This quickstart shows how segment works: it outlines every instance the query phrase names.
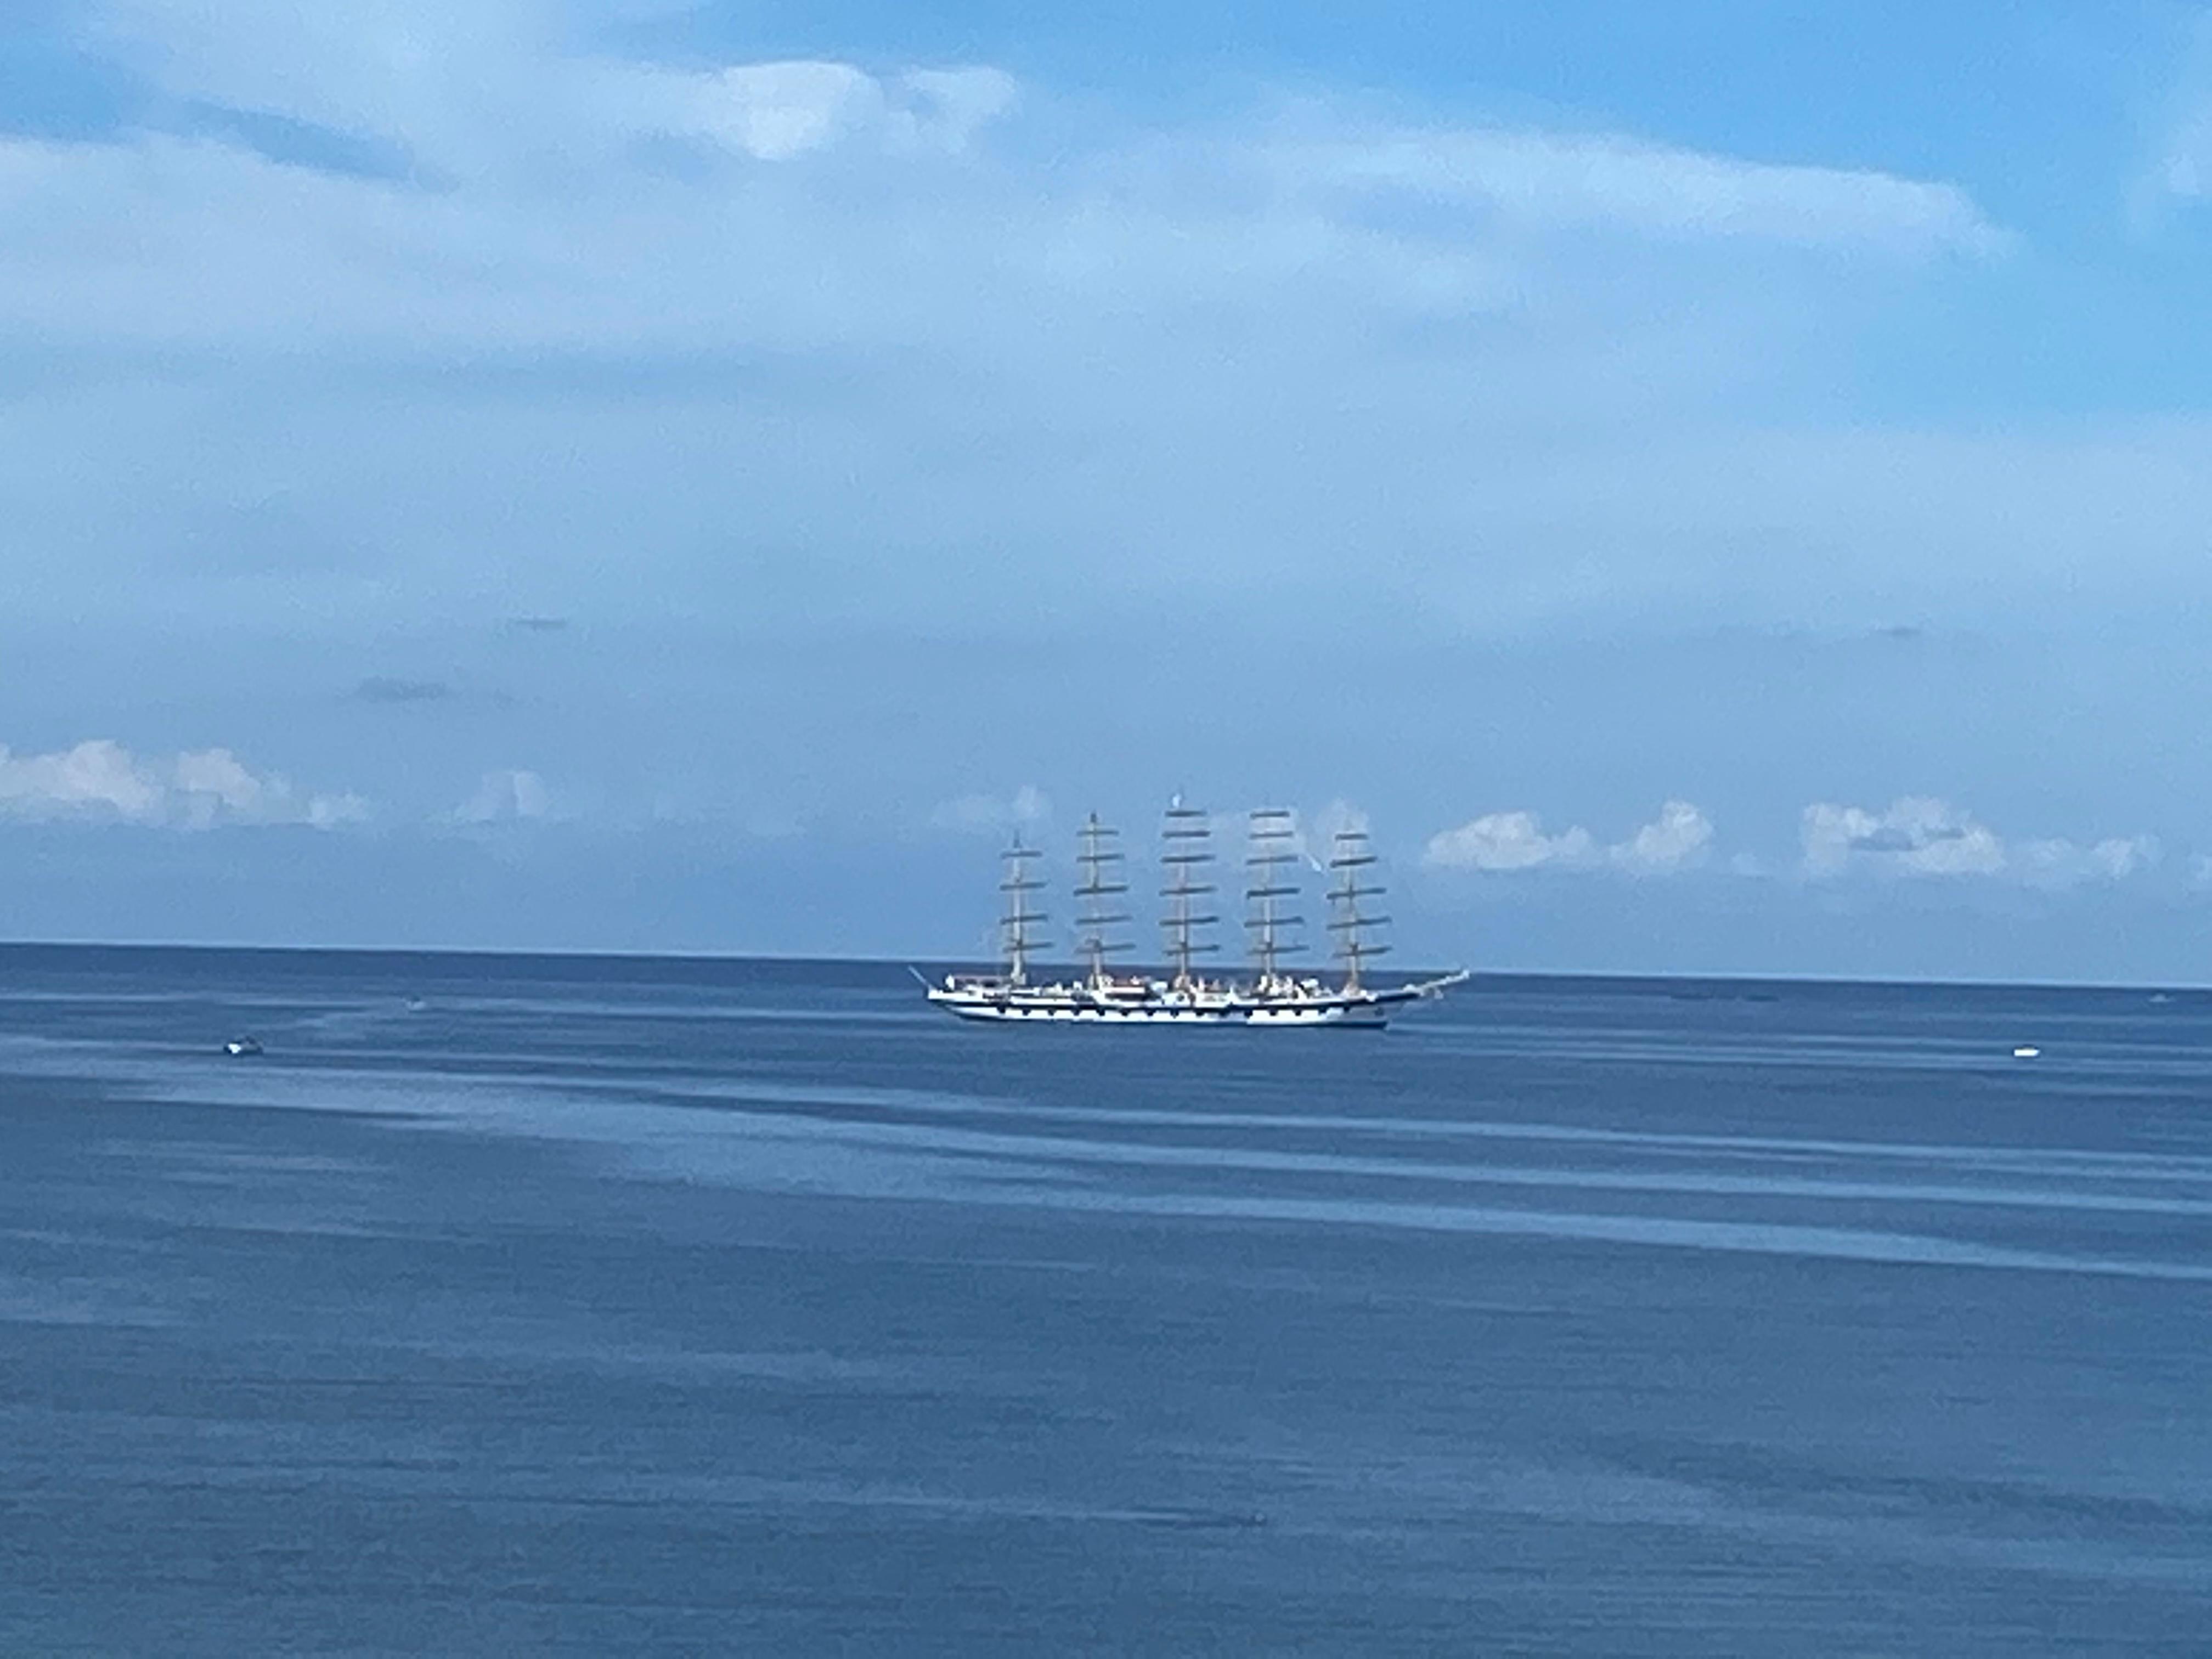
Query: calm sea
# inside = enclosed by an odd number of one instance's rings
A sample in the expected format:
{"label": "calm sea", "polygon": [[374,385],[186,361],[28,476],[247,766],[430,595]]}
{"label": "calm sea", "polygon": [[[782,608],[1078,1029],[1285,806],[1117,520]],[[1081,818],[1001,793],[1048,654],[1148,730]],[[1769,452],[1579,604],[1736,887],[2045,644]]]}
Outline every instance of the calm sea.
{"label": "calm sea", "polygon": [[[19,948],[0,951],[0,1653],[1983,1655],[2212,1654],[2212,996],[2187,993],[1488,979],[1380,1034],[971,1030],[927,1011],[900,969],[861,965]],[[249,1032],[266,1054],[226,1060],[221,1042]]]}

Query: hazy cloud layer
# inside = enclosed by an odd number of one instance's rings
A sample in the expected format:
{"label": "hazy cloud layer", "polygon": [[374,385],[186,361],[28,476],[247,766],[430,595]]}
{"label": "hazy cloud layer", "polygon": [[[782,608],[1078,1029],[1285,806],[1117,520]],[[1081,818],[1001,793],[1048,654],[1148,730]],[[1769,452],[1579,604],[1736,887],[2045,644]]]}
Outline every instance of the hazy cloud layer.
{"label": "hazy cloud layer", "polygon": [[[1334,329],[1404,318],[1521,310],[1573,236],[1720,242],[1887,258],[1995,252],[2004,238],[1957,188],[1869,172],[1755,162],[1607,133],[1382,119],[1320,97],[1255,108],[1241,120],[1196,126],[1073,129],[1061,111],[1049,151],[1020,132],[986,152],[978,141],[1036,94],[988,65],[874,75],[840,62],[759,62],[690,73],[589,56],[541,25],[547,9],[507,5],[501,27],[460,24],[428,0],[307,21],[295,7],[246,2],[220,9],[139,1],[105,6],[109,39],[166,93],[381,139],[415,158],[416,177],[385,179],[280,160],[225,135],[137,131],[100,143],[0,140],[0,222],[43,237],[11,240],[0,313],[70,338],[175,346],[424,349],[933,344],[1048,361],[1067,324],[1127,319],[1137,302],[1163,307],[1149,331],[1172,339],[1194,305],[1263,312],[1272,295],[1333,315]],[[655,141],[691,147],[686,166],[653,161]]]}
{"label": "hazy cloud layer", "polygon": [[1707,856],[1715,831],[1701,809],[1678,799],[1666,802],[1657,817],[1620,842],[1606,846],[1579,825],[1550,834],[1535,814],[1523,810],[1488,814],[1430,838],[1423,861],[1432,868],[1499,872],[1550,868],[1578,871],[1613,869],[1642,876],[1671,873],[1695,866]]}
{"label": "hazy cloud layer", "polygon": [[[1336,600],[1350,556],[1366,565],[1355,605],[1484,629],[1566,610],[1696,595],[1771,610],[1814,542],[1841,538],[1880,564],[1901,513],[1948,544],[2016,543],[1967,489],[1926,483],[1987,472],[2048,477],[2053,512],[2088,486],[2074,456],[2025,469],[2011,441],[1976,440],[1954,456],[1921,435],[1867,434],[1839,448],[1715,419],[1717,386],[1760,382],[1808,348],[1810,319],[1898,282],[2004,258],[2008,236],[1956,185],[1866,170],[1748,159],[1611,131],[1483,120],[1340,96],[1256,94],[1208,117],[1135,116],[978,64],[898,69],[799,58],[673,68],[611,56],[595,42],[616,7],[387,0],[368,8],[106,0],[80,6],[94,39],[165,99],[277,117],[409,158],[384,178],[222,127],[0,143],[0,319],[57,349],[159,367],[88,386],[23,425],[0,499],[51,538],[54,582],[150,563],[144,605],[270,606],[288,579],[376,618],[483,606],[511,591],[552,613],[635,609],[646,593],[711,612],[825,622],[923,617],[1005,630],[1083,605],[1164,594],[1305,609]],[[201,570],[251,525],[275,472],[291,516],[214,591],[159,554],[185,501],[204,508]],[[58,450],[82,455],[95,434],[137,481],[90,514]],[[2134,477],[2137,530],[2096,517],[2108,545],[2156,536],[2179,485]],[[1738,557],[1746,534],[1781,542],[1782,556]],[[247,395],[241,377],[284,378],[283,396]],[[2129,450],[2119,470],[2155,475],[2158,456]]]}
{"label": "hazy cloud layer", "polygon": [[195,830],[234,824],[302,824],[327,829],[366,817],[366,804],[352,793],[303,793],[279,775],[254,772],[228,750],[218,748],[180,753],[170,757],[140,757],[112,739],[90,739],[60,752],[19,756],[0,744],[0,817],[43,821],[118,822]]}

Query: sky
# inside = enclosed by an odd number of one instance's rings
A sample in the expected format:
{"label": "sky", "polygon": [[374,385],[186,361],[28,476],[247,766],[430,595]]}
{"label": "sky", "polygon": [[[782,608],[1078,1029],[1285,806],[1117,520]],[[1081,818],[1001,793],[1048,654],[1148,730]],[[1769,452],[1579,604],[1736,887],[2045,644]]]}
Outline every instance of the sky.
{"label": "sky", "polygon": [[998,847],[1018,830],[1063,881],[1085,812],[1123,827],[1145,885],[1159,811],[1177,793],[1223,815],[1288,805],[1310,839],[1363,824],[1385,860],[1401,962],[1504,969],[2212,982],[2212,779],[2201,762],[2212,579],[2212,10],[2182,4],[1598,3],[1334,6],[1128,0],[1085,8],[653,0],[15,0],[0,25],[0,939],[975,957],[988,951]]}

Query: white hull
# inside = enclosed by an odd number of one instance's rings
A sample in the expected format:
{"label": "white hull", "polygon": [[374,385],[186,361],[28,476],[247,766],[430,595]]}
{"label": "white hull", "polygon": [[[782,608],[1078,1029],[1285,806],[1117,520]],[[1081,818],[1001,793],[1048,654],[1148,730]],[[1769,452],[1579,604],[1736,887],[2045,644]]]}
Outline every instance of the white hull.
{"label": "white hull", "polygon": [[931,1002],[959,1018],[981,1022],[1090,1024],[1116,1025],[1294,1027],[1343,1026],[1382,1027],[1395,1007],[1436,995],[1464,975],[1383,990],[1338,991],[1317,994],[1257,997],[1236,992],[1192,994],[1173,992],[1138,996],[1097,995],[1082,988],[959,984],[927,988]]}

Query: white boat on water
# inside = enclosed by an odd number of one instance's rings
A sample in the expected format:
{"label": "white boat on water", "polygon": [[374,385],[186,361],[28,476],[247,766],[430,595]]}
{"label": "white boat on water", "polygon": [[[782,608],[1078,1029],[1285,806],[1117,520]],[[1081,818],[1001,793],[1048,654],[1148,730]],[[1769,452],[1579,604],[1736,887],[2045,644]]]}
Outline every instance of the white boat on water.
{"label": "white boat on water", "polygon": [[1031,972],[1046,915],[1030,902],[1043,884],[1033,872],[1040,852],[1017,841],[1007,851],[1001,887],[1007,906],[999,922],[1006,967],[997,975],[954,974],[924,984],[929,1001],[963,1019],[997,1022],[1097,1023],[1122,1024],[1381,1027],[1397,1008],[1436,996],[1469,976],[1463,971],[1408,983],[1376,986],[1366,979],[1366,963],[1389,951],[1373,934],[1388,919],[1364,908],[1382,891],[1370,878],[1376,860],[1364,831],[1345,830],[1333,837],[1329,928],[1342,974],[1334,982],[1285,970],[1282,959],[1297,952],[1303,919],[1285,908],[1300,895],[1294,878],[1302,854],[1291,813],[1265,808],[1249,815],[1246,896],[1253,973],[1249,979],[1211,977],[1200,971],[1197,959],[1218,948],[1204,934],[1219,918],[1206,909],[1213,894],[1210,817],[1177,799],[1168,809],[1164,830],[1165,975],[1115,972],[1109,959],[1131,948],[1117,931],[1131,919],[1115,908],[1127,891],[1115,832],[1092,815],[1084,826],[1079,856],[1078,951],[1084,969],[1077,977],[1038,981]]}

